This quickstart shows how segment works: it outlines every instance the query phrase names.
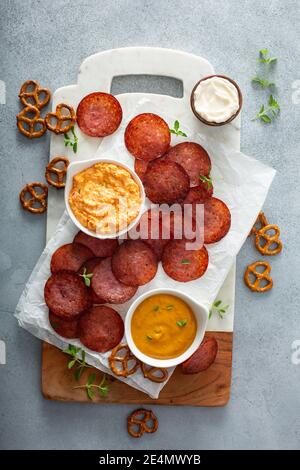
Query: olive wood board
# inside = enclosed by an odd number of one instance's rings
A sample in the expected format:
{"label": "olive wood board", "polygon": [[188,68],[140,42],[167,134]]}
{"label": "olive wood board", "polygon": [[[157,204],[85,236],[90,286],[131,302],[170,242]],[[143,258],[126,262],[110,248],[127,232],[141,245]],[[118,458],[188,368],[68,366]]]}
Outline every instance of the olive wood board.
{"label": "olive wood board", "polygon": [[[44,397],[48,399],[69,402],[92,403],[153,404],[167,405],[212,406],[222,406],[226,405],[230,397],[233,332],[207,332],[206,337],[213,336],[217,339],[219,348],[216,360],[209,369],[198,374],[188,375],[182,374],[180,366],[177,367],[167,384],[162,390],[158,399],[151,398],[143,392],[131,387],[107,374],[107,380],[110,389],[107,397],[101,397],[96,393],[92,402],[88,399],[85,389],[73,389],[79,383],[75,381],[73,370],[67,370],[68,356],[56,347],[44,342],[42,350],[42,392]],[[85,379],[92,372],[89,368],[82,375],[80,383],[86,383]],[[94,369],[99,379],[102,375],[101,371]]]}

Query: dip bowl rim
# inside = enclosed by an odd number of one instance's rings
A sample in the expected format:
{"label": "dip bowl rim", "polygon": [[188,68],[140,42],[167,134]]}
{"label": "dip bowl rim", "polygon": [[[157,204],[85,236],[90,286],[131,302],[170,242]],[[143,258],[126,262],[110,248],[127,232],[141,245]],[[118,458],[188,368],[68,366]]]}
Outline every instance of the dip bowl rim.
{"label": "dip bowl rim", "polygon": [[[179,290],[171,288],[154,288],[142,294],[132,303],[127,312],[124,323],[125,329],[125,335],[128,346],[132,353],[140,360],[144,363],[151,366],[165,368],[177,366],[189,358],[199,347],[204,337],[206,331],[208,320],[208,309],[203,305],[192,297]],[[197,328],[195,337],[192,344],[180,355],[174,358],[168,359],[157,359],[142,353],[134,343],[131,332],[131,322],[133,314],[140,303],[147,298],[161,293],[162,294],[169,294],[179,298],[187,303],[194,313],[197,323]]]}
{"label": "dip bowl rim", "polygon": [[[67,170],[65,190],[64,196],[66,209],[70,218],[77,227],[83,232],[95,238],[102,239],[113,238],[120,237],[130,231],[133,227],[137,225],[145,209],[145,191],[142,182],[137,174],[127,165],[117,160],[111,158],[95,157],[94,158],[72,162],[69,165]],[[74,214],[69,203],[69,195],[73,185],[73,177],[78,173],[100,162],[107,163],[112,163],[121,167],[127,170],[138,184],[140,189],[141,201],[139,212],[137,216],[128,226],[117,232],[109,234],[105,234],[97,233],[87,228],[81,224]]]}

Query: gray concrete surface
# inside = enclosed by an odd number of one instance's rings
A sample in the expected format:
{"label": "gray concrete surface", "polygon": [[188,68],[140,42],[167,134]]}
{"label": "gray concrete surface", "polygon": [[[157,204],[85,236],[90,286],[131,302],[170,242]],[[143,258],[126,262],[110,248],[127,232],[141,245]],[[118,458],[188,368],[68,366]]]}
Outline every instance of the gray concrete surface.
{"label": "gray concrete surface", "polygon": [[[0,270],[0,339],[5,341],[7,349],[7,365],[0,365],[0,447],[7,449],[100,449],[104,448],[179,449],[243,449],[282,448],[296,449],[300,447],[300,366],[291,363],[292,342],[300,337],[299,304],[299,219],[300,213],[299,168],[299,128],[300,106],[292,103],[293,81],[300,79],[299,62],[300,50],[299,31],[300,9],[298,0],[272,1],[209,0],[161,1],[123,0],[114,1],[88,0],[16,1],[1,0],[0,7],[1,45],[0,52],[1,68],[0,77],[6,84],[6,105],[0,105],[1,215]],[[19,107],[17,97],[21,82],[33,77],[52,89],[75,82],[78,66],[86,56],[105,49],[135,45],[149,45],[176,48],[206,57],[214,64],[216,71],[236,78],[244,93],[244,109],[242,121],[242,150],[276,168],[278,172],[265,205],[268,219],[282,227],[283,253],[271,260],[275,289],[264,295],[253,295],[244,285],[242,279],[245,266],[258,258],[250,240],[246,242],[238,257],[233,371],[231,400],[227,407],[218,409],[171,407],[153,407],[159,418],[160,428],[156,434],[133,442],[125,431],[125,418],[132,406],[100,406],[56,403],[44,400],[40,393],[40,342],[17,326],[13,313],[21,291],[44,246],[45,234],[45,216],[36,217],[21,211],[18,201],[18,192],[27,181],[42,180],[49,147],[49,137],[30,142],[16,132],[15,117]],[[269,47],[279,59],[273,76],[278,86],[276,93],[282,108],[281,117],[268,127],[250,120],[265,99],[266,93],[254,88],[249,81],[257,69],[256,60],[258,49]]]}

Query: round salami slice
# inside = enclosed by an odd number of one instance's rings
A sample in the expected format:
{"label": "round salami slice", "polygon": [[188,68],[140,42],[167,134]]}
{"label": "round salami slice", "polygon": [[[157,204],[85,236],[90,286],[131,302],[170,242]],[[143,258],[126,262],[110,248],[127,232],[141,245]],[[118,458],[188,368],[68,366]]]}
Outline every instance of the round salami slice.
{"label": "round salami slice", "polygon": [[91,286],[95,294],[106,302],[114,304],[121,304],[127,301],[134,296],[137,290],[137,287],[128,286],[119,281],[115,276],[112,271],[111,264],[111,258],[106,258],[99,264],[94,268],[94,273],[91,282]]}
{"label": "round salami slice", "polygon": [[79,316],[74,318],[74,319],[69,320],[71,319],[66,320],[54,314],[53,312],[49,311],[49,321],[51,326],[57,334],[65,338],[72,339],[78,338],[79,337],[78,328],[78,324]]}
{"label": "round salami slice", "polygon": [[129,286],[140,286],[146,284],[154,278],[156,274],[158,266],[158,262],[155,254],[151,248],[147,244],[140,240],[127,240],[119,246],[112,258],[112,270],[119,281]]}
{"label": "round salami slice", "polygon": [[169,149],[171,138],[168,125],[162,118],[155,114],[149,113],[144,113],[136,116],[130,121],[125,130],[125,144],[128,151],[135,157],[142,160],[149,161],[160,157]]}
{"label": "round salami slice", "polygon": [[[162,255],[164,247],[170,238],[170,237],[163,239],[162,226],[162,212],[154,209],[150,209],[143,213],[141,217],[140,221],[136,229],[140,236],[140,239],[148,245],[154,252],[157,258],[157,260],[161,260]],[[167,231],[166,234],[167,237]]]}
{"label": "round salami slice", "polygon": [[203,371],[209,368],[215,360],[217,355],[218,349],[218,345],[217,340],[213,337],[205,338],[199,347],[191,357],[182,363],[182,372],[185,374],[195,374]]}
{"label": "round salami slice", "polygon": [[99,239],[86,234],[80,230],[74,238],[73,242],[81,243],[83,245],[87,246],[93,253],[95,257],[99,257],[103,258],[112,256],[113,252],[114,252],[118,245],[118,240],[115,238],[103,239]]}
{"label": "round salami slice", "polygon": [[135,171],[137,175],[138,175],[142,182],[144,181],[144,177],[149,163],[143,160],[135,159],[134,168]]}
{"label": "round salami slice", "polygon": [[[89,275],[93,275],[95,267],[104,259],[102,258],[96,257],[88,260],[83,264],[78,272],[78,274],[82,275],[85,274]],[[91,287],[90,292],[93,304],[101,304],[105,303],[105,300],[96,295],[96,294]],[[91,277],[89,277],[90,281],[91,283]]]}
{"label": "round salami slice", "polygon": [[53,254],[51,260],[50,267],[52,274],[62,270],[71,271],[77,272],[80,268],[83,263],[94,256],[91,250],[87,247],[81,244],[77,243],[72,243],[63,245],[56,250]]}
{"label": "round salami slice", "polygon": [[72,319],[87,308],[91,306],[91,298],[89,292],[82,279],[75,273],[67,271],[60,271],[50,276],[45,285],[44,294],[45,301],[50,311],[61,318],[66,319]]}
{"label": "round salami slice", "polygon": [[165,203],[170,205],[176,202],[182,202],[186,196],[189,190],[190,184],[189,178],[182,166],[174,162],[165,160],[162,158],[154,161],[149,164],[144,177],[144,185],[146,196],[153,202],[159,204]]}
{"label": "round salami slice", "polygon": [[183,204],[203,204],[208,198],[212,197],[213,191],[213,186],[205,182],[200,182],[200,184],[189,189],[189,191],[186,197],[183,202]]}
{"label": "round salami slice", "polygon": [[118,312],[111,308],[106,306],[96,306],[87,310],[81,317],[79,321],[79,338],[83,345],[92,350],[102,353],[106,352],[118,345],[121,341],[124,334],[124,324],[122,319]]}
{"label": "round salami slice", "polygon": [[189,176],[191,185],[195,186],[199,184],[199,176],[209,176],[211,168],[211,161],[209,156],[205,149],[198,144],[193,142],[184,142],[178,144],[171,148],[169,150],[165,156],[164,156],[167,160],[175,162],[181,165],[185,170]]}
{"label": "round salami slice", "polygon": [[116,131],[120,124],[122,119],[122,109],[120,103],[113,95],[101,92],[94,92],[84,97],[80,102],[77,108],[76,115],[77,113],[77,123],[82,132],[93,137],[104,137],[109,135]]}
{"label": "round salami slice", "polygon": [[208,244],[217,242],[223,238],[228,232],[230,228],[231,224],[231,214],[228,207],[224,202],[219,199],[212,197],[205,202],[204,207],[204,243]]}
{"label": "round salami slice", "polygon": [[194,250],[187,250],[186,247],[187,240],[184,239],[180,240],[172,240],[165,246],[162,258],[162,265],[165,272],[173,279],[180,282],[186,282],[194,280],[203,276],[208,266],[209,257],[206,249],[203,245],[200,249]]}

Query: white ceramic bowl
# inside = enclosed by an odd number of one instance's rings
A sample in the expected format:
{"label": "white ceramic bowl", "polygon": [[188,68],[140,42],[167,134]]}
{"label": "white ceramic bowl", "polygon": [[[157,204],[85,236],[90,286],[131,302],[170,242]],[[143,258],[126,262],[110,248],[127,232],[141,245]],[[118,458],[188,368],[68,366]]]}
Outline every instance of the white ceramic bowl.
{"label": "white ceramic bowl", "polygon": [[[83,161],[73,162],[68,166],[65,190],[65,202],[66,208],[70,217],[73,222],[80,230],[93,237],[102,239],[107,238],[114,238],[117,236],[121,236],[127,232],[138,223],[141,216],[144,210],[145,196],[144,188],[142,183],[140,179],[134,171],[126,165],[118,161],[111,159],[96,158]],[[140,210],[138,215],[128,226],[121,230],[116,233],[110,234],[100,234],[90,230],[84,226],[78,221],[73,212],[69,204],[69,194],[72,188],[73,184],[73,176],[82,171],[90,167],[99,162],[112,163],[124,168],[129,171],[129,172],[138,184],[140,189],[141,199],[141,205]]]}
{"label": "white ceramic bowl", "polygon": [[[200,304],[182,292],[174,289],[161,288],[151,290],[137,298],[130,307],[126,315],[125,322],[125,333],[127,342],[130,349],[135,356],[143,362],[154,367],[170,367],[175,366],[183,362],[191,356],[195,352],[202,342],[206,329],[208,318],[208,311]],[[156,294],[170,294],[178,297],[187,303],[194,313],[197,323],[197,330],[195,338],[190,347],[181,355],[171,359],[157,359],[146,355],[139,350],[132,339],[131,330],[131,319],[138,305],[145,299]]]}

